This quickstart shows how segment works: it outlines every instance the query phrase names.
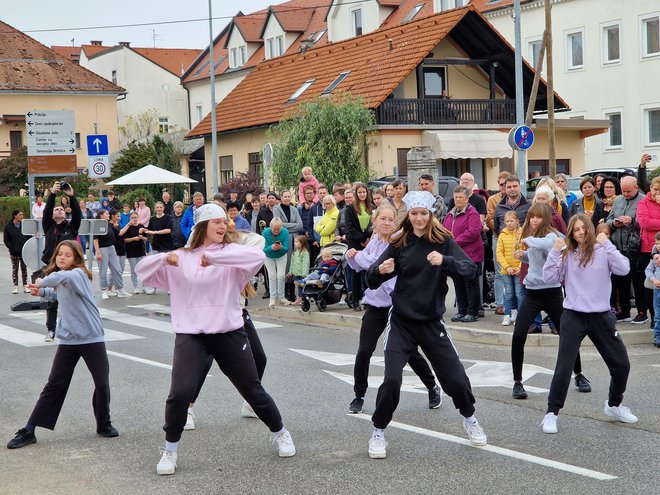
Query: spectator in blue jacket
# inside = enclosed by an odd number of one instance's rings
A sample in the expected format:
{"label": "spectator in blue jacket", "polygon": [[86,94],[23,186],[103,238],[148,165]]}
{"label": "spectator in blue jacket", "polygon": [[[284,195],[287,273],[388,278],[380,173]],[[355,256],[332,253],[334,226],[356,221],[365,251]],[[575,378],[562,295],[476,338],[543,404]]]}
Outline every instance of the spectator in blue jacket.
{"label": "spectator in blue jacket", "polygon": [[189,238],[192,228],[194,225],[194,219],[193,215],[195,210],[200,207],[204,204],[204,195],[200,192],[195,192],[193,195],[193,204],[187,208],[181,221],[181,231],[187,240]]}

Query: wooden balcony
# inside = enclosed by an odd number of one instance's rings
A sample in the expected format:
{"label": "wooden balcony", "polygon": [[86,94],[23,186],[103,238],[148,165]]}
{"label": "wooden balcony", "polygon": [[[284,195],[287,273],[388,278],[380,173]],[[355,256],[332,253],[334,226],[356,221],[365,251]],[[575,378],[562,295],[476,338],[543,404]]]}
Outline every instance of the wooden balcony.
{"label": "wooden balcony", "polygon": [[503,125],[515,125],[515,100],[509,99],[490,100],[464,99],[386,99],[377,110],[377,120],[380,125],[484,125],[488,124]]}

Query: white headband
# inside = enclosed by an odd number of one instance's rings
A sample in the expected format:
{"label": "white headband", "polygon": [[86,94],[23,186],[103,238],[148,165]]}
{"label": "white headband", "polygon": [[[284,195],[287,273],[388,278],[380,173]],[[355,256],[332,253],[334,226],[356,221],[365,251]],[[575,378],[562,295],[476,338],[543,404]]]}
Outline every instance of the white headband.
{"label": "white headband", "polygon": [[214,204],[205,204],[196,209],[193,216],[195,224],[200,222],[209,220],[214,219],[226,219],[227,217],[224,209],[218,205]]}

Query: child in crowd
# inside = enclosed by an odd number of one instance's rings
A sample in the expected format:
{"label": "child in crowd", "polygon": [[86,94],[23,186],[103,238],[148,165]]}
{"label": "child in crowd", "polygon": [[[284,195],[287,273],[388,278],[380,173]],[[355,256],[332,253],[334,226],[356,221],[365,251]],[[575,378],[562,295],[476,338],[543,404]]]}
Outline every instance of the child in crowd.
{"label": "child in crowd", "polygon": [[[294,241],[294,249],[291,258],[291,263],[288,276],[292,277],[294,283],[303,279],[309,272],[310,263],[309,244],[307,237],[304,235],[298,235]],[[301,289],[299,288],[294,304],[299,305],[302,300],[300,293]]]}
{"label": "child in crowd", "polygon": [[621,404],[626,387],[630,369],[626,348],[616,326],[616,318],[610,312],[608,299],[611,289],[610,277],[612,273],[623,277],[630,271],[630,263],[602,233],[596,237],[592,219],[584,214],[575,214],[568,224],[566,241],[556,237],[543,268],[543,280],[548,284],[564,283],[566,292],[561,319],[561,329],[556,366],[549,393],[547,413],[541,424],[544,433],[552,434],[557,432],[558,411],[564,406],[571,378],[571,371],[578,355],[580,345],[585,336],[589,337],[606,364],[611,376],[608,399],[603,407],[605,415],[625,423],[635,423],[639,420],[629,409]]}
{"label": "child in crowd", "polygon": [[130,219],[131,213],[130,205],[128,203],[124,203],[122,207],[122,210],[119,222],[119,226],[122,230],[126,225],[130,223]]}
{"label": "child in crowd", "polygon": [[306,283],[311,282],[320,287],[321,287],[330,280],[331,276],[335,271],[339,263],[332,257],[332,252],[328,249],[323,249],[321,252],[322,262],[311,273],[301,280],[295,283],[300,287],[304,287]]}
{"label": "child in crowd", "polygon": [[597,225],[596,230],[596,235],[602,233],[606,236],[608,240],[611,239],[612,229],[610,225],[604,222]]}
{"label": "child in crowd", "polygon": [[319,182],[313,174],[312,167],[306,166],[301,169],[302,175],[298,188],[298,195],[300,204],[305,203],[304,190],[306,186],[310,185],[314,187],[315,194],[313,200],[315,203],[319,201],[318,194]]}
{"label": "child in crowd", "polygon": [[58,301],[60,309],[56,332],[59,343],[47,382],[27,423],[6,446],[10,449],[17,449],[36,442],[35,430],[37,426],[54,430],[76,366],[80,358],[84,360],[93,378],[95,388],[92,399],[97,434],[104,437],[117,437],[119,432],[111,424],[109,407],[110,401],[109,366],[104,339],[104,329],[93,295],[92,274],[85,266],[82,250],[79,243],[74,240],[65,240],[58,244],[42,279],[37,279],[29,287],[31,294],[52,301]]}
{"label": "child in crowd", "polygon": [[[655,318],[653,330],[654,334],[654,341],[653,343],[656,348],[660,348],[660,266],[657,265],[655,260],[652,257],[645,271],[646,277],[652,280],[654,286],[653,295],[654,312]],[[653,250],[653,254],[660,253],[660,232],[655,234],[655,246]]]}
{"label": "child in crowd", "polygon": [[502,322],[502,326],[509,326],[516,321],[518,309],[522,303],[524,295],[524,286],[520,278],[520,270],[521,264],[520,260],[516,259],[513,254],[518,248],[522,233],[522,228],[520,227],[518,214],[513,209],[504,215],[504,220],[505,228],[501,230],[498,238],[496,256],[501,269],[505,292],[504,297],[504,316]]}
{"label": "child in crowd", "polygon": [[385,198],[385,191],[380,188],[375,190],[372,194],[372,200],[375,207],[376,208],[380,207],[380,206],[382,202]]}

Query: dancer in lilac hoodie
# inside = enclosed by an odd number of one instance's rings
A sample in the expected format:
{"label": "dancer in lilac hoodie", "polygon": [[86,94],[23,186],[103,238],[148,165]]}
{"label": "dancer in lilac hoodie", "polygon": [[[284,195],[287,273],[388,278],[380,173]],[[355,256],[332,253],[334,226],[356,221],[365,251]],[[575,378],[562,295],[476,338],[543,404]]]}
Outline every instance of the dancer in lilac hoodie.
{"label": "dancer in lilac hoodie", "polygon": [[566,243],[561,237],[556,239],[543,268],[543,278],[546,284],[564,282],[566,292],[561,319],[557,362],[549,394],[547,413],[541,424],[544,433],[557,433],[557,414],[564,405],[571,377],[571,371],[583,338],[588,336],[607,365],[611,376],[608,399],[605,403],[604,414],[624,423],[635,423],[639,420],[622,403],[630,368],[626,348],[616,326],[616,317],[610,312],[611,274],[625,276],[630,270],[629,262],[608,239],[605,233],[600,233],[597,238],[591,218],[583,214],[572,216],[567,229]]}
{"label": "dancer in lilac hoodie", "polygon": [[156,472],[161,475],[174,474],[177,463],[177,448],[186,422],[188,405],[199,385],[201,375],[205,373],[208,356],[212,355],[221,369],[273,434],[273,442],[277,443],[280,457],[295,456],[295,448],[289,432],[285,429],[277,406],[261,385],[245,330],[239,294],[263,264],[266,255],[256,247],[239,245],[235,241],[238,234],[229,231],[226,213],[218,204],[201,205],[194,231],[190,238],[190,247],[148,257],[138,263],[136,271],[145,284],[170,291],[172,325],[176,335],[175,342],[170,393],[166,402],[164,429],[166,433],[165,447]]}

